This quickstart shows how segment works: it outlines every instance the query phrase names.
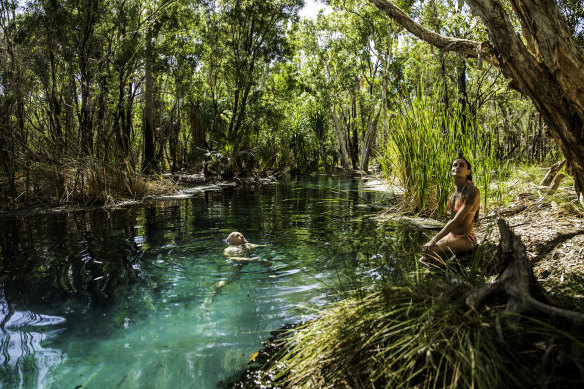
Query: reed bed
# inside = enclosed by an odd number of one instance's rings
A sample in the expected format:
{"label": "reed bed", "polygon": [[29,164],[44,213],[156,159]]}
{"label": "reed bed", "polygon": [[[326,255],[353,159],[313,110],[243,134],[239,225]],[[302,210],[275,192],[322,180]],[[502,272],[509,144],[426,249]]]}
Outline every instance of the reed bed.
{"label": "reed bed", "polygon": [[146,176],[137,173],[123,164],[115,165],[94,159],[87,158],[83,160],[69,160],[56,164],[50,164],[43,162],[30,164],[24,174],[20,175],[16,181],[18,194],[16,198],[10,198],[0,192],[0,197],[3,203],[12,208],[41,204],[47,205],[80,204],[89,205],[93,204],[112,205],[121,201],[130,200],[139,200],[152,195],[172,193],[178,191],[177,184],[161,176]]}
{"label": "reed bed", "polygon": [[496,160],[490,131],[480,128],[473,122],[464,120],[461,112],[446,112],[440,100],[442,93],[439,88],[434,88],[434,93],[428,95],[418,90],[413,96],[404,96],[390,120],[390,139],[381,158],[381,165],[387,176],[397,177],[404,190],[402,207],[405,212],[440,218],[446,215],[447,202],[454,186],[450,173],[450,167],[453,160],[462,156],[472,164],[474,183],[480,188],[483,201],[483,211],[487,210],[487,198],[492,195],[502,196],[502,189],[496,188],[493,194],[490,183],[495,181],[505,173],[507,165]]}

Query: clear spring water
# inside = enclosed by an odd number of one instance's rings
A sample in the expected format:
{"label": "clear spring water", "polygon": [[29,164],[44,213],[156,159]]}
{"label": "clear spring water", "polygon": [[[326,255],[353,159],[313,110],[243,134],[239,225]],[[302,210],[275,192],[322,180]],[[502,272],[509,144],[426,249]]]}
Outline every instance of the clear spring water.
{"label": "clear spring water", "polygon": [[[288,180],[260,187],[210,187],[183,198],[167,199],[110,210],[101,209],[0,216],[0,320],[0,387],[13,388],[215,388],[238,376],[272,330],[314,316],[326,303],[342,297],[344,291],[400,277],[404,269],[412,266],[413,251],[426,234],[418,230],[394,223],[379,223],[369,216],[391,200],[387,194],[366,190],[362,180],[345,180],[324,177]],[[255,250],[252,261],[240,264],[223,256],[226,235],[233,230],[242,231],[250,242],[268,245]]]}

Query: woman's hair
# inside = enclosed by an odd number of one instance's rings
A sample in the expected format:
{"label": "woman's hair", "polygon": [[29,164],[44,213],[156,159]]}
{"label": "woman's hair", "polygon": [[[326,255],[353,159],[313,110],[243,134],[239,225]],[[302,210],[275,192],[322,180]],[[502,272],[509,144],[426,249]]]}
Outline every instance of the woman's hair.
{"label": "woman's hair", "polygon": [[[459,157],[454,160],[460,159],[464,161],[465,161],[469,170],[472,170],[471,165],[471,163],[463,157]],[[467,176],[467,180],[472,181],[472,173]]]}
{"label": "woman's hair", "polygon": [[[459,157],[454,160],[459,159],[465,161],[469,170],[472,170],[470,162],[463,157]],[[478,209],[477,207],[477,210],[473,219],[474,222],[477,222],[479,218],[479,216],[480,204]],[[471,174],[467,175],[467,180],[472,181],[472,172]]]}

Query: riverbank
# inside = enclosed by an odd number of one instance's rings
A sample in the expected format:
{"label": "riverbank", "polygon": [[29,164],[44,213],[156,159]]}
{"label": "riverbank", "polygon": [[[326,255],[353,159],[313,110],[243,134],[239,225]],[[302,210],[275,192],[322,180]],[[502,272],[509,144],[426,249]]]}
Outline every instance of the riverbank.
{"label": "riverbank", "polygon": [[[575,193],[568,191],[566,195],[569,200],[556,201],[552,198],[540,197],[535,189],[520,195],[505,208],[489,209],[489,215],[481,217],[476,228],[480,240],[496,246],[499,238],[495,219],[500,216],[506,218],[510,225],[523,240],[539,281],[553,293],[562,291],[575,279],[584,278],[584,263],[581,259],[584,253],[584,219],[582,207],[578,206]],[[156,177],[142,178],[141,184],[144,188],[134,198],[120,193],[118,198],[104,193],[105,202],[80,203],[74,199],[50,197],[48,194],[32,201],[30,205],[12,209],[5,202],[0,210],[6,215],[71,211],[84,210],[103,207],[112,208],[169,198],[178,198],[188,196],[195,192],[207,190],[213,187],[259,185],[273,184],[282,178],[271,175],[235,177],[231,179],[225,179],[219,176],[206,176],[202,173],[168,173]],[[403,192],[399,187],[382,181],[375,177],[356,172],[356,176],[369,178],[365,185],[368,190],[383,191],[400,196]],[[424,229],[439,229],[443,222],[422,218],[411,218],[400,214],[399,218]],[[391,212],[382,212],[377,219],[381,222],[393,217]]]}
{"label": "riverbank", "polygon": [[[571,201],[557,201],[553,199],[540,197],[535,192],[528,196],[523,196],[517,199],[507,208],[493,211],[491,217],[483,219],[477,228],[477,233],[483,240],[497,245],[500,238],[496,223],[496,217],[504,217],[516,234],[520,236],[525,246],[537,280],[549,293],[560,298],[564,295],[573,294],[573,298],[582,298],[581,291],[577,290],[578,286],[584,290],[584,285],[580,285],[584,277],[584,214],[581,206],[577,205],[577,198],[573,193]],[[571,308],[584,312],[584,307],[576,306]]]}
{"label": "riverbank", "polygon": [[[25,215],[33,213],[73,212],[101,208],[110,209],[164,199],[187,197],[193,193],[208,190],[214,187],[261,185],[274,184],[278,179],[274,176],[261,176],[238,177],[230,179],[224,179],[218,176],[206,176],[202,174],[188,174],[184,173],[176,174],[167,173],[157,176],[138,176],[131,187],[135,190],[131,190],[129,182],[123,182],[115,189],[111,187],[103,188],[99,194],[83,195],[79,192],[73,197],[73,190],[70,191],[70,196],[56,196],[54,191],[49,188],[37,189],[36,196],[25,202],[18,203],[10,202],[5,198],[1,198],[0,205],[0,212],[5,215]],[[137,185],[140,189],[136,190]]]}
{"label": "riverbank", "polygon": [[[525,330],[520,332],[503,322],[499,313],[504,306],[494,307],[469,319],[462,297],[469,291],[495,279],[495,272],[467,279],[468,274],[495,268],[468,263],[461,268],[451,269],[442,275],[427,277],[413,286],[370,291],[329,308],[315,320],[286,335],[293,340],[273,338],[267,341],[265,350],[260,351],[262,365],[256,360],[250,363],[250,368],[230,387],[241,388],[256,388],[285,383],[301,387],[328,387],[324,382],[337,382],[349,387],[368,381],[370,386],[383,386],[393,382],[405,387],[432,385],[442,375],[460,374],[459,386],[488,382],[519,387],[526,382],[569,385],[584,379],[573,368],[580,363],[583,340],[577,331],[563,331],[544,324],[522,322]],[[584,215],[573,193],[560,200],[539,195],[534,191],[521,194],[505,208],[493,209],[478,221],[476,229],[482,248],[479,259],[486,263],[496,256],[496,248],[500,238],[496,223],[499,217],[505,218],[514,232],[522,238],[537,281],[561,307],[583,314],[584,280]],[[455,338],[446,325],[416,324],[420,319],[407,315],[396,320],[393,311],[402,299],[410,302],[405,304],[423,317],[425,305],[431,312],[426,320],[441,322],[440,316],[457,328]],[[405,362],[418,367],[418,378],[410,377],[402,368]],[[486,373],[492,369],[499,370],[519,369],[524,371],[491,377]],[[488,354],[489,358],[472,360],[474,351]],[[388,328],[394,328],[393,338],[383,334]],[[393,348],[394,343],[410,345],[400,350]],[[421,341],[416,333],[424,333],[430,340]],[[357,367],[344,367],[349,372],[340,372],[344,365]],[[420,293],[420,289],[426,291],[430,297]],[[303,364],[306,371],[298,371]],[[383,367],[397,364],[401,367]],[[415,357],[423,352],[424,358]],[[353,336],[355,330],[362,334]]]}
{"label": "riverbank", "polygon": [[[268,185],[291,177],[290,173],[243,175],[226,178],[218,174],[191,173],[187,172],[167,173],[156,175],[131,174],[113,169],[104,169],[100,172],[94,172],[87,169],[82,172],[76,171],[64,171],[59,174],[53,168],[48,175],[36,176],[35,184],[29,183],[30,188],[28,192],[24,189],[28,186],[23,177],[18,182],[18,194],[14,200],[0,190],[0,212],[16,213],[45,212],[69,210],[89,209],[103,207],[112,208],[159,199],[188,196],[194,192],[207,190],[214,187]],[[369,177],[367,173],[356,171],[350,173],[340,168],[332,172],[321,175],[336,177]],[[6,188],[4,179],[0,177],[0,187]],[[384,190],[388,187],[383,185]]]}

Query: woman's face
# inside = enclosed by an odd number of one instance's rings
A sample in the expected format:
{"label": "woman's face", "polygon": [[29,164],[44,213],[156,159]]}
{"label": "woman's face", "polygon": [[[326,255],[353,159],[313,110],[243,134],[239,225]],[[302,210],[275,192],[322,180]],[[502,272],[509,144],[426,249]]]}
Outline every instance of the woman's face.
{"label": "woman's face", "polygon": [[470,170],[466,161],[462,159],[456,159],[453,163],[451,168],[451,172],[453,177],[462,177],[466,178],[467,176],[471,174],[471,170]]}

